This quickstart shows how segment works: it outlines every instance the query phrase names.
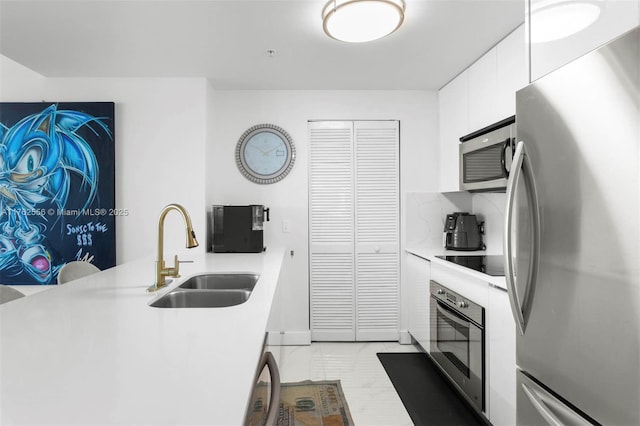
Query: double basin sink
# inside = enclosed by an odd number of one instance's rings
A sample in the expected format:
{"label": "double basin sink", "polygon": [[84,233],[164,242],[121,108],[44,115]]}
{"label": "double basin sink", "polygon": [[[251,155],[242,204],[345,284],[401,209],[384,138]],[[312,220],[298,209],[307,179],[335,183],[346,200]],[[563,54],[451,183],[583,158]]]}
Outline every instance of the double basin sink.
{"label": "double basin sink", "polygon": [[173,290],[154,301],[150,306],[158,308],[216,308],[233,306],[241,304],[248,300],[259,278],[259,275],[250,273],[211,273],[192,276]]}

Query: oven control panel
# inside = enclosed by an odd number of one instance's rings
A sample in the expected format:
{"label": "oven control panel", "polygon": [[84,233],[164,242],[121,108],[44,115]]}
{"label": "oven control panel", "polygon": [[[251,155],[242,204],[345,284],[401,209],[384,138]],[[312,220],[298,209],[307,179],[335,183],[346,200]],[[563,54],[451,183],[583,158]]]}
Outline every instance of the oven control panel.
{"label": "oven control panel", "polygon": [[465,298],[461,295],[449,289],[436,281],[430,280],[430,290],[432,297],[438,300],[457,312],[465,316],[469,319],[481,325],[484,324],[484,308],[481,306]]}

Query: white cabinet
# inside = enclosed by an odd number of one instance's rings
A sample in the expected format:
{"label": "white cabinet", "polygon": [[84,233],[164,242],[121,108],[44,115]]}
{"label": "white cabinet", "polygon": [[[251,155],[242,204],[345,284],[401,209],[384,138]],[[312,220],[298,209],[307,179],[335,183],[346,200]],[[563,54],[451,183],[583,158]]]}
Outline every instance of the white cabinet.
{"label": "white cabinet", "polygon": [[488,411],[490,420],[493,426],[510,426],[516,424],[516,331],[515,322],[512,315],[507,292],[501,289],[489,287],[488,293],[489,297],[486,319],[487,323],[486,334],[488,352],[487,369],[489,384],[489,404]]}
{"label": "white cabinet", "polygon": [[463,72],[439,91],[439,118],[440,140],[440,183],[439,188],[441,192],[459,191],[459,138],[469,133],[469,107],[468,70]]}
{"label": "white cabinet", "polygon": [[[531,0],[529,9],[526,15],[531,31],[531,39],[529,44],[532,82],[567,63],[604,44],[640,24],[640,0],[602,0],[595,2],[573,2],[572,6],[563,1],[555,5],[547,0]],[[579,24],[579,19],[598,15],[597,20],[582,30],[569,34],[572,25]]]}
{"label": "white cabinet", "polygon": [[499,43],[496,48],[496,67],[497,83],[495,101],[494,105],[496,121],[515,115],[515,95],[517,91],[525,87],[528,83],[528,63],[524,25],[522,25],[514,31]]}
{"label": "white cabinet", "polygon": [[478,130],[515,114],[515,92],[528,84],[528,71],[524,25],[521,25],[469,67],[469,127],[470,131]]}
{"label": "white cabinet", "polygon": [[459,191],[459,138],[472,132],[483,128],[515,114],[515,92],[528,84],[528,67],[524,25],[521,25],[504,39],[439,91],[440,163],[440,183],[439,188],[441,192]]}
{"label": "white cabinet", "polygon": [[496,46],[486,53],[469,68],[469,129],[472,131],[478,130],[498,121],[504,117],[498,117],[496,108],[497,96],[497,63]]}
{"label": "white cabinet", "polygon": [[425,351],[429,351],[429,328],[430,324],[429,319],[429,302],[430,298],[429,289],[429,275],[430,262],[411,253],[407,253],[406,258],[405,281],[409,295],[409,319],[408,330],[411,335]]}
{"label": "white cabinet", "polygon": [[311,340],[399,340],[399,121],[377,121],[309,122],[310,155],[309,159],[310,287]]}
{"label": "white cabinet", "polygon": [[478,130],[511,116],[515,114],[515,92],[528,84],[528,66],[527,61],[524,25],[521,25],[485,54],[469,68],[469,125],[470,131]]}

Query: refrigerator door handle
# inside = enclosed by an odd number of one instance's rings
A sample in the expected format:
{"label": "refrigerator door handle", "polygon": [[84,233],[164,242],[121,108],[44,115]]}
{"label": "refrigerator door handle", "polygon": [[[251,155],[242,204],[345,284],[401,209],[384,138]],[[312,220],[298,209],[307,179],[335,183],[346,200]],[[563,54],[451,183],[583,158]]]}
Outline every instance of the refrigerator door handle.
{"label": "refrigerator door handle", "polygon": [[530,387],[529,384],[521,383],[522,390],[541,417],[551,426],[560,426],[571,425],[582,426],[593,425],[587,421],[580,415],[560,401],[542,389],[537,387]]}
{"label": "refrigerator door handle", "polygon": [[[522,336],[526,329],[527,321],[526,314],[533,292],[539,259],[540,229],[539,209],[537,195],[531,162],[527,154],[524,142],[520,141],[516,146],[510,175],[508,180],[505,213],[504,245],[505,259],[505,275],[511,308],[519,332]],[[517,289],[514,263],[512,233],[514,218],[515,201],[517,185],[522,175],[526,180],[527,197],[532,224],[531,252],[526,285],[522,299]]]}

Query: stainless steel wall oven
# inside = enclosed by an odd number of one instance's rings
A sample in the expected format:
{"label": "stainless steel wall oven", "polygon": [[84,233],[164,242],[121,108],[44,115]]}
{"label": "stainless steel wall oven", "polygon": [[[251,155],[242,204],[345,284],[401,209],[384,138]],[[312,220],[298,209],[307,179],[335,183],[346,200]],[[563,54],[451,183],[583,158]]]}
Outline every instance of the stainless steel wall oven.
{"label": "stainless steel wall oven", "polygon": [[430,353],[435,362],[468,401],[481,413],[485,410],[484,381],[485,377],[485,359],[484,308],[440,284],[434,281],[430,281],[430,308],[431,316]]}

